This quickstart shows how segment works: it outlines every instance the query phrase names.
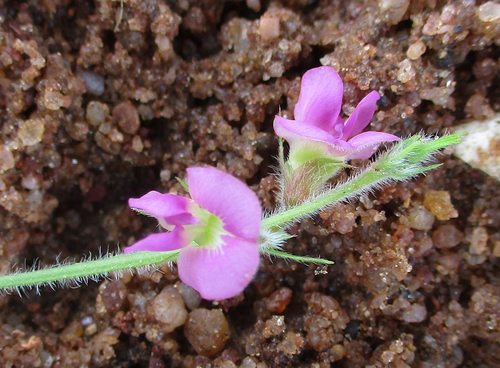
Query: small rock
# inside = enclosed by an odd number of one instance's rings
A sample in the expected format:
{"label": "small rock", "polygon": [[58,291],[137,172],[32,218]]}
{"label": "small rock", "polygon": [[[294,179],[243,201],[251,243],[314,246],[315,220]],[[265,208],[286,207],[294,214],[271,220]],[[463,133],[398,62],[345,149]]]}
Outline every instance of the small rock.
{"label": "small rock", "polygon": [[157,36],[155,40],[156,44],[157,44],[159,53],[163,60],[167,61],[171,59],[171,58],[175,56],[173,45],[171,41],[168,37],[164,36]]}
{"label": "small rock", "polygon": [[196,309],[190,313],[187,321],[184,327],[184,335],[199,355],[212,356],[223,349],[229,337],[229,327],[226,319],[221,309],[211,310],[200,308],[201,309]]}
{"label": "small rock", "polygon": [[199,293],[193,288],[183,283],[182,282],[181,289],[182,296],[187,307],[191,310],[197,309],[201,302],[201,297]]}
{"label": "small rock", "polygon": [[275,38],[279,37],[280,33],[280,22],[279,18],[272,17],[266,16],[262,16],[260,20],[259,30],[261,37],[262,41],[268,41]]}
{"label": "small rock", "polygon": [[273,336],[277,336],[280,335],[285,332],[286,329],[285,320],[284,316],[275,316],[277,315],[273,316],[265,322],[265,326],[262,332],[262,333],[265,338],[269,338]]}
{"label": "small rock", "polygon": [[485,172],[500,181],[500,122],[500,115],[496,115],[491,120],[485,121],[473,121],[456,127],[454,132],[459,133],[464,132],[468,134],[462,137],[462,141],[454,147],[454,154],[461,159],[473,167],[481,170]]}
{"label": "small rock", "polygon": [[46,108],[50,110],[58,110],[62,107],[65,106],[65,101],[64,97],[60,92],[54,91],[46,91],[43,98],[43,103]]}
{"label": "small rock", "polygon": [[379,6],[381,14],[383,14],[384,20],[390,24],[394,25],[400,22],[405,14],[411,1],[407,0],[379,0]]}
{"label": "small rock", "polygon": [[92,101],[87,105],[86,112],[86,116],[88,123],[94,126],[99,126],[105,122],[107,117],[109,114],[109,108],[106,104],[96,101]]}
{"label": "small rock", "polygon": [[87,92],[95,95],[100,96],[104,93],[105,87],[105,81],[103,77],[91,71],[81,69],[77,74],[83,78],[85,82],[86,86]]}
{"label": "small rock", "polygon": [[410,45],[406,53],[407,57],[411,60],[416,60],[422,56],[425,53],[426,49],[426,45],[420,40]]}
{"label": "small rock", "polygon": [[261,4],[260,0],[246,0],[246,3],[249,8],[257,12],[259,12],[261,9]]}
{"label": "small rock", "polygon": [[500,19],[500,4],[498,4],[492,1],[490,1],[481,5],[477,10],[477,14],[480,21],[485,22],[492,22],[497,20]]}
{"label": "small rock", "polygon": [[450,224],[448,224],[441,226],[435,230],[432,236],[433,241],[436,248],[443,249],[452,248],[456,246],[462,241],[463,235],[455,226]]}
{"label": "small rock", "polygon": [[244,358],[240,366],[240,368],[255,368],[257,367],[257,363],[254,361],[252,357],[248,356],[245,358]]}
{"label": "small rock", "polygon": [[408,59],[404,60],[398,64],[399,70],[397,77],[398,80],[402,83],[406,83],[413,79],[414,78],[416,74],[415,70],[412,66],[412,62]]}
{"label": "small rock", "polygon": [[24,121],[21,126],[18,133],[21,140],[25,146],[31,146],[41,142],[45,128],[43,120],[36,118]]}
{"label": "small rock", "polygon": [[454,100],[451,95],[454,91],[454,84],[449,87],[436,87],[425,89],[419,90],[419,98],[424,100],[428,100],[432,101],[436,105],[438,105],[452,109],[455,109]]}
{"label": "small rock", "polygon": [[74,321],[67,327],[63,330],[60,336],[61,340],[68,343],[82,336],[83,331],[83,327],[81,323],[78,321]]}
{"label": "small rock", "polygon": [[496,241],[493,249],[493,256],[498,257],[500,257],[500,241]]}
{"label": "small rock", "polygon": [[137,109],[130,101],[126,101],[119,104],[114,107],[112,112],[113,118],[118,124],[125,133],[133,135],[137,132],[140,126],[140,122],[139,115]]}
{"label": "small rock", "polygon": [[438,258],[438,264],[436,267],[437,271],[444,275],[447,275],[452,274],[452,275],[456,274],[460,265],[461,259],[461,258],[458,254],[452,253],[454,254],[449,254],[443,255]]}
{"label": "small rock", "polygon": [[153,302],[154,314],[156,320],[164,324],[165,328],[165,332],[171,332],[176,328],[183,325],[186,321],[188,315],[181,295],[172,287],[166,287],[161,293],[157,295]]}
{"label": "small rock", "polygon": [[427,315],[427,310],[425,306],[424,305],[416,304],[411,304],[410,307],[405,310],[402,314],[402,320],[408,323],[417,323],[421,322],[425,320]]}
{"label": "small rock", "polygon": [[276,313],[282,313],[290,302],[292,297],[292,290],[286,287],[283,287],[273,293],[266,301],[266,306],[269,311]]}
{"label": "small rock", "polygon": [[131,146],[134,151],[139,153],[142,152],[142,151],[144,147],[143,143],[140,137],[136,135],[136,136],[133,137]]}
{"label": "small rock", "polygon": [[407,216],[408,220],[408,224],[412,229],[421,230],[430,230],[432,227],[435,220],[434,215],[423,206],[413,206],[409,211]]}
{"label": "small rock", "polygon": [[305,344],[305,338],[299,333],[290,331],[285,334],[282,342],[277,346],[277,350],[289,356],[299,354],[301,353],[303,345]]}
{"label": "small rock", "polygon": [[[116,314],[121,308],[128,294],[128,290],[125,285],[121,280],[118,280],[107,283],[103,283],[100,288],[100,290],[102,293],[102,300],[105,306],[107,311],[111,314]],[[68,215],[66,217],[70,218],[74,216]],[[79,217],[77,221],[79,224]]]}
{"label": "small rock", "polygon": [[487,249],[487,244],[489,236],[485,227],[475,227],[472,233],[471,244],[471,250],[470,248],[471,253],[476,254],[480,254],[484,253]]}
{"label": "small rock", "polygon": [[0,146],[0,174],[8,170],[13,168],[15,164],[14,159],[12,152],[5,148],[5,146],[1,145]]}
{"label": "small rock", "polygon": [[451,202],[450,194],[446,191],[441,191],[429,190],[425,195],[423,204],[432,214],[436,216],[438,220],[443,221],[458,217],[458,213]]}

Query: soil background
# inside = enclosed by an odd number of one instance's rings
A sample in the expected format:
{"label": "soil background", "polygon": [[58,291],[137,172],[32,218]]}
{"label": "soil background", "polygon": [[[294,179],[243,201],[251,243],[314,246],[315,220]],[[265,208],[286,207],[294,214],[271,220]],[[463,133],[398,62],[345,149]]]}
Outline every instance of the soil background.
{"label": "soil background", "polygon": [[[365,1],[284,0],[280,1],[164,0],[64,0],[0,1],[0,272],[8,272],[14,264],[43,266],[119,249],[157,230],[155,221],[131,212],[126,201],[152,190],[185,194],[175,177],[184,178],[187,166],[210,165],[235,175],[253,188],[267,210],[275,206],[273,168],[278,144],[271,125],[276,113],[292,118],[304,71],[324,64],[334,67],[344,79],[343,116],[348,116],[368,91],[377,90],[383,96],[369,129],[405,136],[418,133],[441,134],[466,121],[492,118],[500,109],[500,5],[484,1],[393,0]],[[336,261],[333,266],[319,267],[263,258],[258,275],[242,295],[222,302],[206,302],[179,281],[175,267],[66,289],[21,290],[20,294],[0,296],[0,366],[5,367],[322,367],[500,367],[500,185],[497,181],[446,152],[439,159],[443,166],[411,182],[393,185],[322,213],[296,227],[285,250],[300,255],[319,256]]]}

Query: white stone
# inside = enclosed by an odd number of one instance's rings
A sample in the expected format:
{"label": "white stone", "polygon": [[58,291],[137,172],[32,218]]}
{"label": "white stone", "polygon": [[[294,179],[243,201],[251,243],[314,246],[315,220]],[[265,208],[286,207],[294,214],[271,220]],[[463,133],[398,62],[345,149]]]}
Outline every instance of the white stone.
{"label": "white stone", "polygon": [[469,135],[462,137],[462,142],[456,145],[454,149],[454,154],[473,167],[481,170],[500,181],[500,115],[496,115],[493,119],[486,121],[474,121],[455,127],[454,133],[465,132]]}
{"label": "white stone", "polygon": [[500,4],[498,4],[492,1],[490,1],[484,4],[483,4],[478,8],[477,13],[479,19],[483,22],[491,22],[500,19]]}

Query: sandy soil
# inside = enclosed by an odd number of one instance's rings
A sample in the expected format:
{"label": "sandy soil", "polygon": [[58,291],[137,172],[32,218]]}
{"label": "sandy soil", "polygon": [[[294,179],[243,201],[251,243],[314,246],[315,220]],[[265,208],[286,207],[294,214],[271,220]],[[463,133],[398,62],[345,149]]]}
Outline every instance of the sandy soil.
{"label": "sandy soil", "polygon": [[[174,177],[184,178],[186,166],[211,165],[233,174],[251,185],[267,209],[274,206],[272,169],[278,145],[271,124],[276,113],[292,117],[304,71],[323,64],[334,67],[345,81],[343,114],[349,115],[363,96],[375,89],[383,95],[370,129],[405,136],[419,132],[442,133],[466,120],[491,118],[499,109],[500,11],[495,3],[476,0],[386,0],[344,1],[284,0],[278,1],[164,0],[60,0],[0,1],[0,271],[5,272],[15,263],[31,265],[38,258],[42,266],[67,257],[74,258],[127,245],[156,230],[154,221],[128,210],[127,199],[153,189],[174,193],[184,193]],[[287,245],[287,252],[329,258],[337,263],[327,268],[263,259],[257,278],[242,295],[219,303],[206,302],[178,280],[176,268],[79,287],[0,297],[0,366],[5,367],[317,367],[500,367],[500,187],[497,181],[448,154],[439,157],[444,166],[410,183],[394,185],[374,194],[323,212],[294,230],[298,236]]]}

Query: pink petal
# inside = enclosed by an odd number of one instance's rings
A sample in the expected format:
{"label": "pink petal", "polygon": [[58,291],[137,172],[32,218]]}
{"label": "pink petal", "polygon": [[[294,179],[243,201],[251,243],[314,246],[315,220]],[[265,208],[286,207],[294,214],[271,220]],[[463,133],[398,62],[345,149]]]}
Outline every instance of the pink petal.
{"label": "pink petal", "polygon": [[370,122],[373,117],[376,107],[376,103],[380,98],[379,92],[373,91],[362,99],[346,122],[343,131],[342,138],[340,139],[346,140],[351,137],[361,132]]}
{"label": "pink petal", "polygon": [[189,211],[189,206],[193,204],[191,200],[187,198],[171,194],[162,194],[154,190],[139,198],[133,198],[129,199],[129,206],[133,209],[154,217],[164,219],[167,224],[172,225],[184,225],[195,224],[199,222]]}
{"label": "pink petal", "polygon": [[236,236],[249,241],[256,241],[259,235],[261,219],[261,207],[258,199],[251,189],[242,182],[231,175],[210,167],[202,168],[196,167],[187,169],[189,183],[190,193],[194,201],[203,208],[213,214],[217,215],[223,222],[224,229]]}
{"label": "pink petal", "polygon": [[123,250],[124,254],[128,254],[134,252],[143,251],[162,252],[176,250],[184,247],[188,245],[190,241],[186,236],[184,229],[178,225],[173,231],[165,233],[158,233],[150,235]]}
{"label": "pink petal", "polygon": [[317,151],[321,150],[335,157],[343,157],[351,151],[352,146],[346,142],[335,138],[327,132],[317,127],[306,124],[302,122],[290,120],[277,116],[276,115],[274,122],[274,129],[277,135],[287,140],[291,148],[290,156],[294,156],[296,151],[307,149],[313,151]]}
{"label": "pink petal", "polygon": [[337,121],[341,108],[343,92],[343,84],[341,79],[337,72],[331,67],[320,67],[309,70],[305,73],[302,78],[300,95],[294,111],[295,120],[302,121],[309,125],[313,125],[328,132],[332,130]]}
{"label": "pink petal", "polygon": [[277,135],[283,138],[291,145],[292,145],[304,139],[333,143],[335,140],[331,134],[324,130],[313,125],[310,125],[304,122],[295,120],[290,120],[279,116],[275,116],[273,126]]}
{"label": "pink petal", "polygon": [[179,255],[178,264],[179,276],[183,282],[197,290],[204,299],[211,300],[221,300],[230,298],[241,293],[250,282],[258,268],[259,262],[259,254],[256,242],[248,242],[244,240],[227,236],[222,236],[222,239],[227,243],[219,249],[205,248],[190,246],[182,249]]}
{"label": "pink petal", "polygon": [[344,123],[343,119],[339,116],[333,128],[329,133],[331,135],[336,139],[340,139],[342,136],[343,135]]}
{"label": "pink petal", "polygon": [[383,142],[390,141],[399,140],[400,138],[391,134],[380,132],[369,131],[357,135],[349,140],[348,143],[355,147],[355,151],[348,155],[347,159],[366,159],[370,157],[375,153],[379,146]]}

